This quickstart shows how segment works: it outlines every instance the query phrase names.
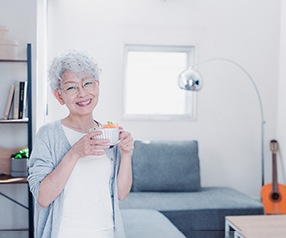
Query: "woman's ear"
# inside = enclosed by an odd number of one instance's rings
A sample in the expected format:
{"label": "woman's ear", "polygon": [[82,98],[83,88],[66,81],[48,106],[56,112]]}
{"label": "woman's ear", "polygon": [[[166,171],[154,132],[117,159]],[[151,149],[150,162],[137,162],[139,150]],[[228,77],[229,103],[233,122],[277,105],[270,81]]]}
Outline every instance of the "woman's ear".
{"label": "woman's ear", "polygon": [[58,90],[54,90],[54,95],[58,101],[61,105],[64,105],[65,103],[59,91]]}

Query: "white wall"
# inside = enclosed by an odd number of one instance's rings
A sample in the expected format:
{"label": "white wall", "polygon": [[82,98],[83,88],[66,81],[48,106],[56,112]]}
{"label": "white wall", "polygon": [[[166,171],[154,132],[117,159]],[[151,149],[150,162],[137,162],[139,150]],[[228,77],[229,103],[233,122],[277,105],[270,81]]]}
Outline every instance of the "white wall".
{"label": "white wall", "polygon": [[[36,60],[36,55],[35,51],[36,47],[36,28],[37,24],[36,17],[36,0],[0,0],[0,24],[8,28],[10,38],[19,42],[18,53],[19,58],[22,59],[26,58],[26,43],[32,43],[34,64],[33,65],[33,76],[35,76]],[[14,204],[0,195],[0,229],[23,228],[28,228],[28,211]],[[9,148],[27,145],[27,129],[26,125],[2,125],[0,127],[0,147],[4,147]],[[12,65],[5,64],[8,68],[1,68],[0,77],[1,86],[0,89],[1,98],[0,103],[0,114],[4,112],[4,108],[6,100],[7,90],[12,82],[15,80],[22,80],[26,79],[26,65]],[[16,184],[12,185],[0,185],[0,191],[21,203],[27,205],[28,203],[28,191],[27,184]],[[14,237],[20,238],[28,237],[28,232],[19,231],[15,233],[10,232],[4,233],[2,232],[0,236],[13,238]]]}
{"label": "white wall", "polygon": [[[286,7],[286,1],[281,1],[281,26],[280,49],[280,54],[279,71],[278,104],[278,118],[277,133],[277,137],[280,143],[280,154],[279,159],[280,165],[284,165],[284,175],[285,177],[286,170],[285,166],[286,162],[286,110],[286,66],[285,68],[286,62]],[[280,180],[281,181],[278,182],[286,184],[285,180]]]}
{"label": "white wall", "polygon": [[[255,92],[248,78],[236,67],[226,62],[210,62],[199,67],[204,76],[204,87],[197,97],[197,121],[128,121],[123,119],[123,43],[143,43],[189,45],[197,45],[197,60],[212,57],[224,56],[238,62],[253,76],[261,93],[266,123],[265,132],[266,182],[270,182],[271,155],[269,149],[269,140],[276,137],[279,46],[280,1],[260,0],[243,0],[239,1],[219,0],[194,0],[168,1],[153,0],[123,1],[83,0],[54,0],[49,3],[48,54],[49,59],[66,48],[78,48],[87,50],[94,55],[103,70],[100,102],[94,117],[102,121],[111,120],[119,123],[132,132],[135,139],[167,139],[180,140],[195,139],[199,140],[202,177],[202,186],[230,186],[258,198],[261,183],[260,134],[260,119],[259,108]],[[63,117],[67,112],[61,113],[56,101],[51,99],[49,121]]]}

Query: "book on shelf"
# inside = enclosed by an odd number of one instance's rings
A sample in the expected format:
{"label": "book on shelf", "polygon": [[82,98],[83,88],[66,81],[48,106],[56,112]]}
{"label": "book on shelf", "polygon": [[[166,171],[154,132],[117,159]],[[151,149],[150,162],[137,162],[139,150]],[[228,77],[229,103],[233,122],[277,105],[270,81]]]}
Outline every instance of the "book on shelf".
{"label": "book on shelf", "polygon": [[19,89],[20,87],[19,82],[15,82],[14,84],[15,88],[14,86],[14,92],[13,107],[13,115],[12,119],[20,119],[18,118],[19,110],[19,97],[20,99],[19,94],[20,90]]}
{"label": "book on shelf", "polygon": [[3,120],[19,120],[27,118],[27,81],[18,81],[13,84],[10,87],[8,98],[3,118]]}
{"label": "book on shelf", "polygon": [[7,120],[12,112],[12,105],[14,94],[14,88],[15,88],[14,84],[11,84],[9,91],[9,92],[6,105],[5,111],[3,117],[4,120]]}
{"label": "book on shelf", "polygon": [[27,98],[27,81],[22,81],[20,82],[19,83],[19,104],[18,119],[22,119],[26,117],[26,110],[27,102],[26,104]]}

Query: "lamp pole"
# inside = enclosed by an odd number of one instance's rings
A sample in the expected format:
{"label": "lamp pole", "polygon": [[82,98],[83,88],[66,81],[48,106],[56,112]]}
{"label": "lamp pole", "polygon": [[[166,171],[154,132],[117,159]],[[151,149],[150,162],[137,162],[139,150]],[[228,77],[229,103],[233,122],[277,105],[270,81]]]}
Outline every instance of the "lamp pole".
{"label": "lamp pole", "polygon": [[211,61],[224,61],[232,64],[242,70],[250,81],[255,91],[258,100],[260,112],[260,120],[261,120],[260,124],[261,130],[261,140],[260,144],[261,148],[261,159],[262,179],[261,177],[262,187],[264,184],[264,130],[265,123],[264,117],[263,106],[261,96],[259,92],[258,88],[253,78],[247,70],[239,64],[231,59],[219,57],[220,58],[209,58],[196,63],[192,65],[187,69],[180,74],[179,77],[178,83],[180,88],[185,90],[192,91],[198,91],[201,89],[202,85],[202,79],[200,74],[194,68],[195,66]]}

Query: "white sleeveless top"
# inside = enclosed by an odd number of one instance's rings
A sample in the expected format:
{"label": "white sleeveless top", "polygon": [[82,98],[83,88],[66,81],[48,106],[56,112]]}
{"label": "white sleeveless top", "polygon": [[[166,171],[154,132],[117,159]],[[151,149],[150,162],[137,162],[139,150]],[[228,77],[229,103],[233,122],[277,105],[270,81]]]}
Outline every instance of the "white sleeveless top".
{"label": "white sleeveless top", "polygon": [[[109,183],[111,172],[111,163],[106,154],[102,156],[86,156],[79,159],[64,189],[64,200],[63,213],[61,221],[59,234],[58,238],[76,238],[80,237],[91,238],[114,238],[113,225],[113,215],[111,198],[110,194]],[[84,134],[63,126],[66,135],[71,145],[78,141]]]}

